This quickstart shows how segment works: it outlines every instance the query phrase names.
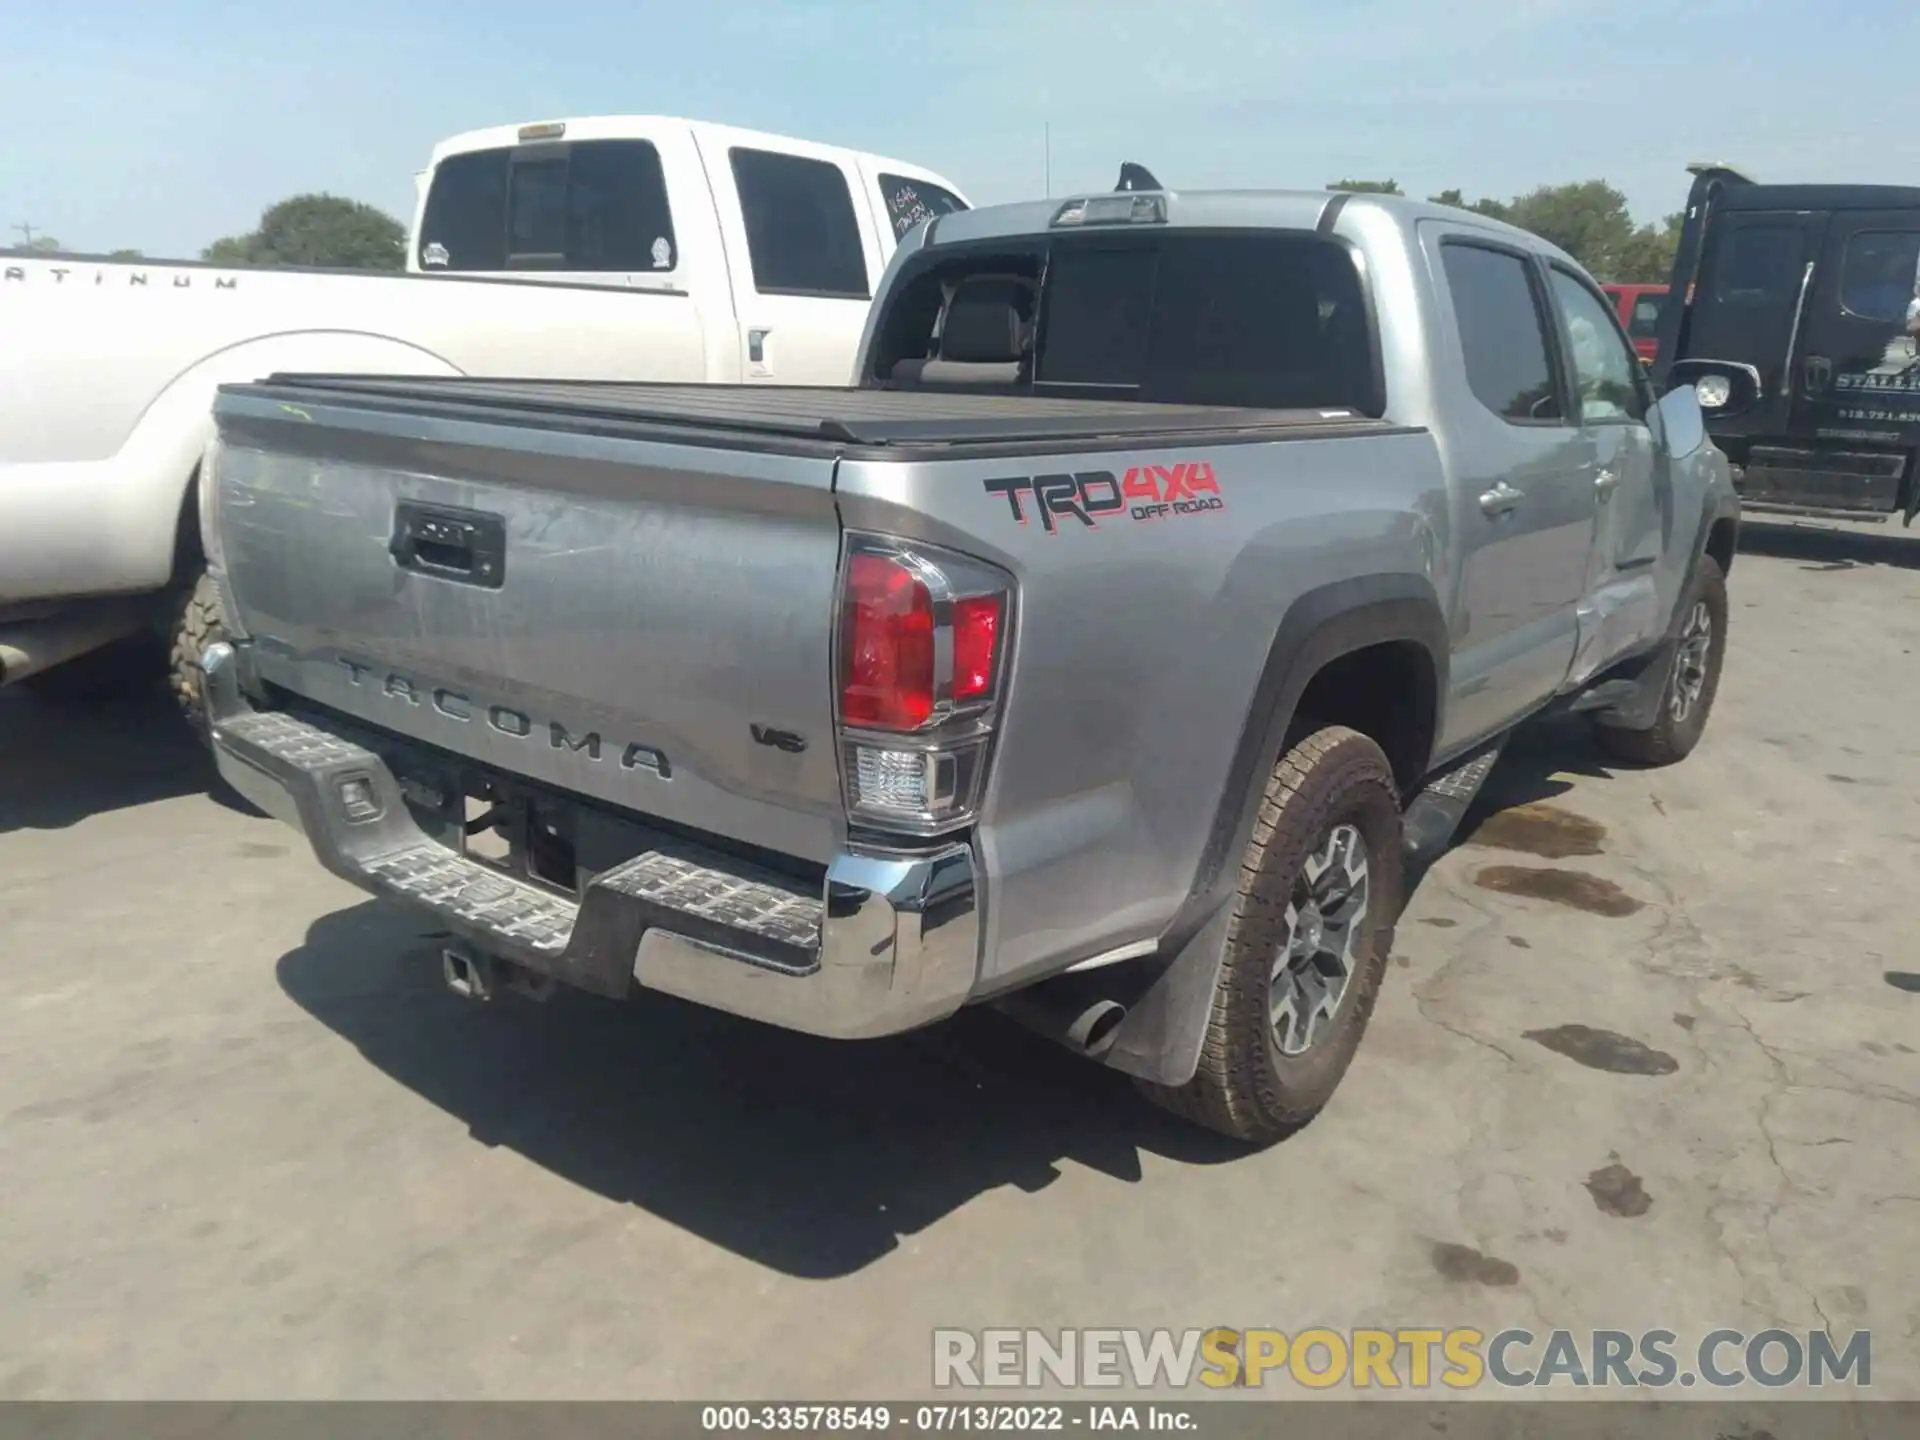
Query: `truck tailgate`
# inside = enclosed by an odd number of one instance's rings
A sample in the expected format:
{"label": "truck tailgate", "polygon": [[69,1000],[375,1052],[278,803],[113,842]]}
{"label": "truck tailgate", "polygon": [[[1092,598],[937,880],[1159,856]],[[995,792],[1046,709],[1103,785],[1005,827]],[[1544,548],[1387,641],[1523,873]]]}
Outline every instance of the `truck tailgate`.
{"label": "truck tailgate", "polygon": [[491,767],[645,814],[810,860],[827,859],[844,824],[832,735],[831,651],[839,544],[830,449],[768,451],[679,444],[578,421],[561,428],[510,404],[397,403],[391,393],[287,385],[227,388],[215,406],[220,436],[213,505],[215,560],[261,679],[324,707]]}

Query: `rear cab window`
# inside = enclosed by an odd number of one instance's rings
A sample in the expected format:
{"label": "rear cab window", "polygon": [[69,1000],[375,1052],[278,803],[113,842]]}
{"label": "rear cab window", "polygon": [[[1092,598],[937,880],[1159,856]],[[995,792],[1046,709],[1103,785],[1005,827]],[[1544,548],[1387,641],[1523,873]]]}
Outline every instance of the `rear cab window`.
{"label": "rear cab window", "polygon": [[788,295],[866,300],[871,298],[866,258],[847,172],[833,162],[786,153],[734,146],[728,153],[744,222],[754,288],[761,295]]}
{"label": "rear cab window", "polygon": [[1087,234],[1032,242],[1030,248],[934,259],[902,276],[879,323],[869,382],[939,388],[979,384],[1003,392],[1279,409],[1343,409],[1378,418],[1385,409],[1372,316],[1354,257],[1339,241],[1307,233],[1174,231],[1143,237]]}
{"label": "rear cab window", "polygon": [[504,147],[449,156],[434,170],[417,242],[417,262],[424,271],[551,271],[672,273],[678,260],[673,222],[660,155],[652,143],[637,139],[610,139]]}

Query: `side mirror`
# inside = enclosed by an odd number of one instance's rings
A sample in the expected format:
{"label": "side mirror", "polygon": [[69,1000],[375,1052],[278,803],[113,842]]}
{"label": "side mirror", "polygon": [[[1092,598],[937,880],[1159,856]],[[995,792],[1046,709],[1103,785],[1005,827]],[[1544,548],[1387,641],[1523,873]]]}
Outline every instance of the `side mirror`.
{"label": "side mirror", "polygon": [[1668,453],[1674,460],[1691,455],[1705,444],[1707,437],[1704,420],[1695,390],[1689,386],[1682,386],[1671,390],[1657,402],[1656,409]]}
{"label": "side mirror", "polygon": [[1691,393],[1705,421],[1742,415],[1761,399],[1762,382],[1758,370],[1748,364],[1702,358],[1677,361],[1668,369],[1669,395],[1683,389]]}

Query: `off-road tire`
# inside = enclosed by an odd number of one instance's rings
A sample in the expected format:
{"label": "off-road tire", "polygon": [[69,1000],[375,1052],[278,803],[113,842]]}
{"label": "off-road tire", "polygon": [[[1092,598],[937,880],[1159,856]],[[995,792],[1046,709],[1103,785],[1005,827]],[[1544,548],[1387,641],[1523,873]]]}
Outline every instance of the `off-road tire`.
{"label": "off-road tire", "polygon": [[[1663,683],[1656,725],[1641,731],[1595,721],[1594,738],[1610,756],[1638,766],[1659,767],[1676,763],[1690,754],[1702,737],[1718,688],[1728,638],[1728,601],[1725,575],[1716,558],[1702,554],[1689,589],[1680,606],[1672,638],[1675,642]],[[1673,703],[1680,667],[1680,640],[1686,621],[1696,604],[1703,604],[1712,627],[1706,652],[1703,681],[1699,695],[1683,719],[1674,719]]]}
{"label": "off-road tire", "polygon": [[204,741],[209,735],[201,691],[201,656],[207,646],[225,637],[218,591],[211,576],[204,569],[198,572],[191,585],[176,592],[169,628],[169,687],[187,725]]}
{"label": "off-road tire", "polygon": [[[1391,948],[1403,888],[1399,794],[1390,764],[1374,740],[1342,725],[1313,729],[1284,754],[1267,778],[1261,808],[1242,864],[1205,1040],[1195,1075],[1179,1088],[1144,1082],[1139,1086],[1157,1105],[1231,1138],[1259,1144],[1273,1143],[1307,1124],[1327,1104],[1350,1064],[1370,1017]],[[1325,1031],[1302,1053],[1286,1057],[1275,1040],[1268,1010],[1273,961],[1287,937],[1286,911],[1295,881],[1324,836],[1345,823],[1355,826],[1367,848],[1369,897],[1349,984]]]}

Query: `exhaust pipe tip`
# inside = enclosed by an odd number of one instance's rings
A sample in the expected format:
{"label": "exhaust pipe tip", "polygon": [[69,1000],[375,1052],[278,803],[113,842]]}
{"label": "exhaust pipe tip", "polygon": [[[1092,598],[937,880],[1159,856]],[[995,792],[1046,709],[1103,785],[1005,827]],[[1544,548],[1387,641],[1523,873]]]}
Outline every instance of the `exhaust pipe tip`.
{"label": "exhaust pipe tip", "polygon": [[1089,999],[1072,989],[1062,990],[1054,983],[1045,982],[1029,990],[1015,992],[995,1002],[995,1008],[1018,1024],[1086,1058],[1101,1059],[1112,1046],[1130,1007],[1106,994]]}
{"label": "exhaust pipe tip", "polygon": [[1119,1028],[1128,1013],[1127,1007],[1114,1000],[1102,1000],[1088,1007],[1070,1026],[1065,1037],[1067,1045],[1090,1058],[1099,1058],[1112,1045]]}

